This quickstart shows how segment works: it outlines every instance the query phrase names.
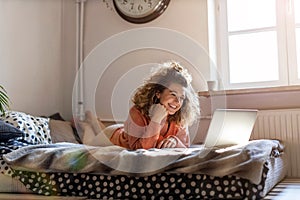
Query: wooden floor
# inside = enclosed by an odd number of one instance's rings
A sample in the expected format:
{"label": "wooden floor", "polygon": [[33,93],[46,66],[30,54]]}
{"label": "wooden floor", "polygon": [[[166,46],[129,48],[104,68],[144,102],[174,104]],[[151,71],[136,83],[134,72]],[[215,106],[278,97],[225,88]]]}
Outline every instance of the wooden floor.
{"label": "wooden floor", "polygon": [[285,179],[274,187],[268,194],[264,199],[265,200],[295,200],[300,199],[300,179]]}
{"label": "wooden floor", "polygon": [[50,196],[37,195],[27,194],[1,194],[0,196],[0,200],[83,200],[87,198],[81,197],[68,197]]}

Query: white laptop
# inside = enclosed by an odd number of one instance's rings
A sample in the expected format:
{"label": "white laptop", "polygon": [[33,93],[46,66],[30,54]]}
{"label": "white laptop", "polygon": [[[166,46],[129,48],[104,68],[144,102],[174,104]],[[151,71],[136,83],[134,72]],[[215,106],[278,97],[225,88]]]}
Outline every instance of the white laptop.
{"label": "white laptop", "polygon": [[257,110],[237,109],[216,109],[213,115],[207,134],[204,144],[205,148],[220,147],[226,147],[234,145],[241,145],[245,144],[249,141],[256,119],[257,114]]}

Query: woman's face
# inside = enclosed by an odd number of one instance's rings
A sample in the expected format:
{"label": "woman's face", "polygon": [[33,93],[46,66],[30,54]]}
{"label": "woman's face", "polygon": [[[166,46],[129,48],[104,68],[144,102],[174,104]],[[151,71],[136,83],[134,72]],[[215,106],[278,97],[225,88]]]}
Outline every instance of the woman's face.
{"label": "woman's face", "polygon": [[186,95],[185,94],[185,89],[182,85],[175,83],[171,83],[168,88],[164,89],[163,92],[159,93],[156,94],[157,98],[159,99],[161,104],[167,109],[169,115],[172,115],[176,113],[181,108]]}

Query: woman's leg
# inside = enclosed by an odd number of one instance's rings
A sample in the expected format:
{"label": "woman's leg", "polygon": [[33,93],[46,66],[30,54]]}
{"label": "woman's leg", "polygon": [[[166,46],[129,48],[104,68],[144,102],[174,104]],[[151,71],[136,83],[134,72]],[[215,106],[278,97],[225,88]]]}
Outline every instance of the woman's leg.
{"label": "woman's leg", "polygon": [[103,130],[105,127],[105,125],[99,120],[98,119],[91,111],[86,111],[85,116],[85,122],[89,123],[92,127],[95,133],[99,133],[99,132],[103,131]]}

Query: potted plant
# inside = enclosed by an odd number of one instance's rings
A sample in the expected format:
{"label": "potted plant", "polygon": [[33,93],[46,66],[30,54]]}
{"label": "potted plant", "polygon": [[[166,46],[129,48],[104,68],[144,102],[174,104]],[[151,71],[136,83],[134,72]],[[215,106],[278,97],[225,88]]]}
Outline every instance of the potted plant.
{"label": "potted plant", "polygon": [[6,91],[3,86],[0,85],[0,115],[4,114],[7,109],[9,109],[9,105],[10,101]]}

